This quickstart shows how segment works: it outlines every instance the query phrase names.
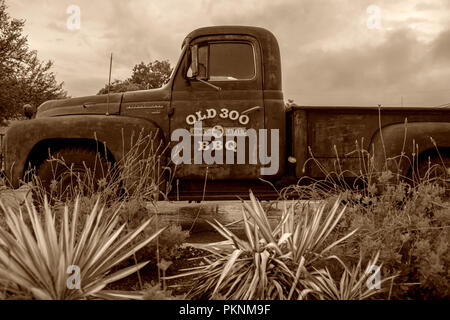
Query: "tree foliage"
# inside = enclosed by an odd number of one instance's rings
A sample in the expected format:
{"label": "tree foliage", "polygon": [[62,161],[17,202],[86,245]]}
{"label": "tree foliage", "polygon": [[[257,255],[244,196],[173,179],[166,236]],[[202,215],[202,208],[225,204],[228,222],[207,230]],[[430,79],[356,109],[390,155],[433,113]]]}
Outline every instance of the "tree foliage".
{"label": "tree foliage", "polygon": [[7,118],[14,118],[20,116],[22,112],[22,106],[25,104],[31,104],[37,106],[47,100],[67,97],[67,93],[62,89],[63,83],[57,83],[54,73],[50,71],[53,64],[51,61],[43,62],[39,61],[36,51],[29,48],[26,36],[23,35],[24,20],[15,19],[10,17],[7,11],[7,7],[4,0],[0,0],[0,119]]}
{"label": "tree foliage", "polygon": [[[111,83],[110,92],[119,92],[143,90],[149,89],[158,88],[165,84],[169,80],[172,70],[172,68],[168,60],[158,61],[160,60],[156,60],[147,64],[142,62],[134,66],[131,77],[125,80],[115,80]],[[108,85],[104,85],[106,86],[100,90],[98,94],[104,94],[108,93]]]}

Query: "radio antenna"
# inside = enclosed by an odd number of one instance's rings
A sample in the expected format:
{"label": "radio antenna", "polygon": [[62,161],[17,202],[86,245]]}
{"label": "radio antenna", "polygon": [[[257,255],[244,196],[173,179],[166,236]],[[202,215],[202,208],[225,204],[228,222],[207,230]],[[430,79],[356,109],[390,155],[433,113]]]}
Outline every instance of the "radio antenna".
{"label": "radio antenna", "polygon": [[112,69],[113,53],[111,53],[110,59],[109,76],[108,86],[107,101],[107,110],[106,115],[109,116],[109,108],[110,96],[111,78]]}

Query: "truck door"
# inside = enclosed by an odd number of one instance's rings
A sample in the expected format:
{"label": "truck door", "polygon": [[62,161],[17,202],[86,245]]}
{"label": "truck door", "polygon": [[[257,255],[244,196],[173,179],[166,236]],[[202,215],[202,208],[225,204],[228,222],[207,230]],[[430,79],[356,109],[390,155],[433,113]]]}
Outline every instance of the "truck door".
{"label": "truck door", "polygon": [[[172,148],[182,148],[180,133],[190,132],[191,159],[189,163],[183,162],[177,169],[177,178],[194,179],[204,179],[207,166],[209,177],[213,179],[253,179],[261,176],[257,148],[257,135],[260,129],[264,129],[264,107],[262,85],[261,55],[258,43],[254,38],[247,36],[209,36],[196,39],[190,45],[195,46],[198,63],[198,76],[193,78],[191,68],[179,68],[174,84],[171,105],[173,112],[170,118],[170,130],[176,141],[172,141]],[[184,59],[187,66],[191,65],[190,49],[188,47]],[[188,156],[184,149],[179,155]]]}

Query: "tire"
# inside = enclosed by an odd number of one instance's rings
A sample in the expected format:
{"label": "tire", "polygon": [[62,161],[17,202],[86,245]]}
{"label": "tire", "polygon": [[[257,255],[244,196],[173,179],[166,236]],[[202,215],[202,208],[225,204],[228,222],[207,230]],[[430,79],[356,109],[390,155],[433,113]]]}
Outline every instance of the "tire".
{"label": "tire", "polygon": [[108,164],[105,158],[93,150],[82,148],[73,147],[71,148],[63,148],[53,153],[51,158],[44,160],[39,166],[37,170],[37,176],[39,179],[43,190],[50,195],[50,198],[63,199],[71,198],[79,193],[84,194],[97,190],[99,181],[108,176]]}
{"label": "tire", "polygon": [[420,182],[424,182],[437,183],[445,187],[446,191],[446,196],[450,191],[450,157],[435,155],[431,155],[431,156],[424,158],[420,161],[416,170]]}

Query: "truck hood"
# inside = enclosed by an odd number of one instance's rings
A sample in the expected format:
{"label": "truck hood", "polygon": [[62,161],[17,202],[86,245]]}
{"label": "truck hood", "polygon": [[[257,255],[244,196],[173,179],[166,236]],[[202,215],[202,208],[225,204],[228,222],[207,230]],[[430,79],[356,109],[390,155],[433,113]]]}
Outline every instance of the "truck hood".
{"label": "truck hood", "polygon": [[120,106],[123,95],[123,93],[109,94],[109,104],[108,101],[108,95],[97,95],[57,100],[52,100],[45,102],[38,107],[36,115],[36,118],[70,115],[91,114],[106,114],[107,112],[112,115],[120,113]]}
{"label": "truck hood", "polygon": [[120,114],[122,103],[155,102],[170,101],[170,86],[168,85],[161,88],[137,91],[109,94],[109,104],[108,101],[108,95],[97,95],[57,100],[51,100],[46,102],[39,106],[36,114],[36,118],[71,115],[99,115],[108,113],[111,115],[116,115]]}

